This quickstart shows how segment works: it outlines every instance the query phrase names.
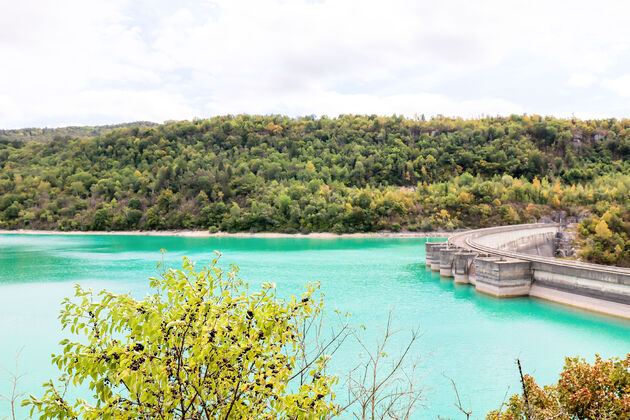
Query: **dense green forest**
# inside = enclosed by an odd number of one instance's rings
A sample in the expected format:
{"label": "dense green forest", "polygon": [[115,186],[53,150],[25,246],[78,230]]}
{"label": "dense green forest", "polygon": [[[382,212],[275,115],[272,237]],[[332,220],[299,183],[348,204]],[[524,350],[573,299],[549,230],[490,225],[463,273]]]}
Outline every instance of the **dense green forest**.
{"label": "dense green forest", "polygon": [[[175,229],[191,228],[228,231],[341,232],[451,229],[531,222],[548,215],[589,216],[580,231],[586,242],[593,222],[615,206],[615,248],[606,260],[612,263],[628,261],[630,250],[630,120],[581,120],[519,115],[471,120],[439,117],[433,119],[347,115],[331,118],[238,115],[152,126],[145,125],[122,127],[94,137],[57,136],[48,142],[20,141],[0,135],[0,228],[20,228],[74,230]],[[592,252],[586,258],[597,259]]]}

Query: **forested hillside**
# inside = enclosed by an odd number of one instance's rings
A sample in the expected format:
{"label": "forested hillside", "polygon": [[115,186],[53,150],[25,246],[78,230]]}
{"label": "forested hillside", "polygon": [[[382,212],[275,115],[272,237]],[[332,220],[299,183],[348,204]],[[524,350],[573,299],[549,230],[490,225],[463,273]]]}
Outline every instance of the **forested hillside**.
{"label": "forested hillside", "polygon": [[[0,140],[0,227],[72,230],[168,229],[193,228],[230,231],[337,232],[450,229],[528,222],[560,210],[576,216],[589,212],[599,218],[614,204],[621,231],[629,227],[630,155],[630,120],[583,121],[525,116],[471,120],[436,118],[430,120],[348,115],[333,119],[325,118],[240,115],[147,127],[127,126],[93,138],[56,138],[46,143]],[[630,255],[630,245],[626,242],[620,253]]]}
{"label": "forested hillside", "polygon": [[75,137],[92,137],[101,135],[110,132],[115,129],[120,128],[137,126],[142,127],[150,127],[159,125],[155,123],[146,121],[139,121],[135,122],[110,125],[94,126],[72,126],[56,128],[28,128],[8,130],[4,130],[0,129],[0,141],[19,142],[26,142],[30,141],[41,142],[48,142],[56,138]]}

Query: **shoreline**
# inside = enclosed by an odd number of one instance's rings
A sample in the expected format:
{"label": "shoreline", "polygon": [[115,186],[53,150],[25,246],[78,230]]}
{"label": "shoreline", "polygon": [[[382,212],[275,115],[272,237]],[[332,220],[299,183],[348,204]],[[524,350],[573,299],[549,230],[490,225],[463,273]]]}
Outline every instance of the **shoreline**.
{"label": "shoreline", "polygon": [[240,232],[234,233],[222,232],[212,233],[202,230],[177,230],[155,231],[65,231],[45,230],[19,229],[17,230],[0,230],[0,235],[91,235],[114,236],[155,236],[188,237],[209,238],[213,237],[240,238],[295,238],[318,239],[351,238],[447,238],[460,231],[449,232],[445,231],[417,232],[379,232],[349,233],[339,234],[327,232],[314,232],[307,234],[296,233],[262,232],[255,233],[247,232]]}

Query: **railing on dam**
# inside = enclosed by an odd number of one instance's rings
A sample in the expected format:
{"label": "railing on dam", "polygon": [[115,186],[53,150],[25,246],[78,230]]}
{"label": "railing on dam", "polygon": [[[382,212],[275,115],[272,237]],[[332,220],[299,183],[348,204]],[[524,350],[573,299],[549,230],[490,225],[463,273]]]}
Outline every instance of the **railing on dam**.
{"label": "railing on dam", "polygon": [[[470,281],[480,291],[498,296],[530,295],[583,308],[623,317],[630,318],[630,269],[555,258],[551,256],[537,255],[523,251],[538,247],[553,240],[561,226],[557,224],[526,224],[482,229],[455,234],[448,241],[448,246],[468,253],[473,252],[478,255],[469,263]],[[452,261],[457,261],[457,254],[442,253]]]}

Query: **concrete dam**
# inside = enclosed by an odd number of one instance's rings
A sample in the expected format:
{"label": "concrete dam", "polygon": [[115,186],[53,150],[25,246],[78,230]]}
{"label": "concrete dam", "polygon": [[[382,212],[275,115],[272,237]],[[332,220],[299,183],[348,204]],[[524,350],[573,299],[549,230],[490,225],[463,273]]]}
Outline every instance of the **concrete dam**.
{"label": "concrete dam", "polygon": [[426,242],[425,263],[443,276],[454,278],[455,283],[471,283],[477,291],[499,297],[531,296],[624,318],[630,319],[630,269],[593,264],[555,258],[557,239],[562,228],[559,224],[526,224],[474,230],[456,234],[450,237],[447,242]]}

